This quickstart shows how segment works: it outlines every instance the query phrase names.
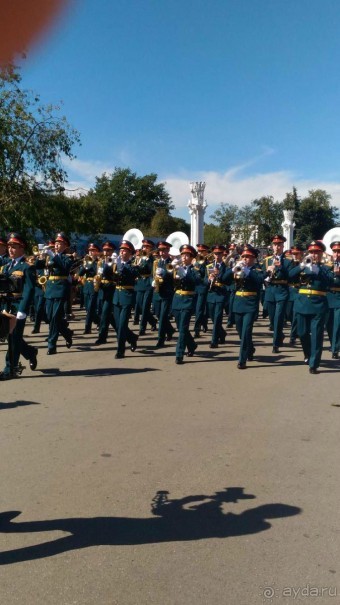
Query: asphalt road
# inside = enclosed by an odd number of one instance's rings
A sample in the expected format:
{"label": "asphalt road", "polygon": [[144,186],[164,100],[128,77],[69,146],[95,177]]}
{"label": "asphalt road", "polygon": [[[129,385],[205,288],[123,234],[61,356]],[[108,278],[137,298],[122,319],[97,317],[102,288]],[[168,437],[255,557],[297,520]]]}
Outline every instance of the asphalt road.
{"label": "asphalt road", "polygon": [[114,360],[115,340],[111,332],[109,344],[99,348],[91,346],[97,335],[82,336],[83,324],[75,321],[76,339],[70,351],[61,343],[56,356],[46,357],[46,327],[41,335],[30,336],[31,324],[27,325],[28,340],[40,346],[38,371],[26,370],[20,379],[1,383],[1,391],[0,605],[145,605],[185,605],[285,603],[340,603],[339,437],[340,431],[340,365],[325,348],[320,374],[312,377],[303,362],[300,348],[282,347],[281,355],[271,355],[271,336],[263,319],[255,330],[256,358],[244,372],[237,369],[238,346],[235,330],[229,330],[225,346],[210,351],[208,334],[201,337],[196,355],[182,366],[175,366],[174,341],[158,352],[154,351],[155,335],[151,333],[140,339],[138,349],[123,360]]}

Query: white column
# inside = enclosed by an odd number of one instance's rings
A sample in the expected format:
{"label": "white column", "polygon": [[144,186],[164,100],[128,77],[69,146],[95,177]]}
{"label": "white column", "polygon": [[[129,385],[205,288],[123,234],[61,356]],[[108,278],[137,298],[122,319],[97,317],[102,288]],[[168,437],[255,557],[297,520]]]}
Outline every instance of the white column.
{"label": "white column", "polygon": [[205,182],[191,182],[190,184],[191,198],[188,203],[189,212],[191,219],[191,223],[190,244],[195,247],[199,243],[203,243],[204,233],[204,216],[207,205],[204,199]]}
{"label": "white column", "polygon": [[295,225],[293,221],[294,214],[295,210],[284,210],[283,212],[284,216],[284,220],[281,225],[283,229],[283,234],[286,238],[286,241],[284,245],[284,250],[286,250],[290,249],[293,244],[293,233]]}

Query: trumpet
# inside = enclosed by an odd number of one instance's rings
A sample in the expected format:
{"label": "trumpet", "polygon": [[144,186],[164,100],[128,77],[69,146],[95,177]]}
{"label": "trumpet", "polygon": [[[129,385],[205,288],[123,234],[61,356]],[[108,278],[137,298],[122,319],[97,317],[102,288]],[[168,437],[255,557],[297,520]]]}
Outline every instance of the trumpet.
{"label": "trumpet", "polygon": [[245,260],[241,260],[233,267],[234,277],[237,280],[243,279],[245,277],[245,273],[244,270],[246,266],[246,263],[243,261]]}

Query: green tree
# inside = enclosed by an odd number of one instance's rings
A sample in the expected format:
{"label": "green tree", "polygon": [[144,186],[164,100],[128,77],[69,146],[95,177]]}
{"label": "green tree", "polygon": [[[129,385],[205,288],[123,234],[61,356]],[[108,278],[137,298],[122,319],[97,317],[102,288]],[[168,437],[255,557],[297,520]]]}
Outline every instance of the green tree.
{"label": "green tree", "polygon": [[239,206],[227,203],[222,203],[219,208],[211,215],[212,220],[216,222],[219,229],[220,229],[222,236],[222,241],[226,242],[230,242],[233,237],[239,211]]}
{"label": "green tree", "polygon": [[162,209],[157,211],[152,220],[150,224],[150,227],[146,230],[145,235],[149,235],[151,237],[165,238],[173,232],[177,231],[181,231],[189,235],[190,231],[190,226],[185,220],[180,218],[172,217],[166,209]]}
{"label": "green tree", "polygon": [[21,77],[16,67],[9,66],[0,70],[0,206],[3,224],[6,231],[15,228],[27,234],[42,226],[47,227],[46,221],[49,216],[48,208],[53,213],[54,208],[50,204],[51,194],[63,192],[68,177],[62,163],[62,157],[74,158],[72,148],[75,143],[79,143],[79,133],[69,126],[65,117],[59,115],[60,107],[41,104],[39,95],[21,88]]}
{"label": "green tree", "polygon": [[315,239],[323,239],[323,237],[328,230],[336,226],[339,216],[339,210],[335,207],[331,206],[331,195],[324,190],[317,189],[308,191],[308,196],[302,199],[294,219],[296,223],[296,239],[302,242],[308,242]]}
{"label": "green tree", "polygon": [[132,227],[137,227],[143,230],[148,229],[155,214],[162,209],[170,212],[174,207],[163,183],[157,183],[157,175],[153,173],[142,176],[138,176],[129,169],[116,168],[111,175],[105,174],[96,178],[96,186],[90,191],[89,196],[103,207],[104,219],[104,232],[121,233]]}
{"label": "green tree", "polygon": [[265,246],[270,244],[272,235],[282,231],[281,224],[283,220],[283,202],[276,202],[272,196],[263,196],[260,198],[253,200],[251,205],[253,210],[253,223],[258,229],[258,245]]}
{"label": "green tree", "polygon": [[204,243],[211,247],[215,244],[220,243],[226,245],[227,241],[224,230],[220,228],[220,226],[210,223],[204,225]]}

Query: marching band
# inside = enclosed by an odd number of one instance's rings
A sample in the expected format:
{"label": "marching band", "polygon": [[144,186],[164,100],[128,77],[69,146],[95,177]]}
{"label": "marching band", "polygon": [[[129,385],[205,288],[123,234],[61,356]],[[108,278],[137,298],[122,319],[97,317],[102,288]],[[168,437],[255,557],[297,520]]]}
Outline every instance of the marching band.
{"label": "marching band", "polygon": [[[325,255],[326,245],[320,240],[311,242],[306,251],[298,244],[283,253],[285,238],[279,233],[272,237],[272,254],[261,259],[258,250],[249,244],[228,246],[217,244],[210,249],[203,243],[194,248],[185,239],[177,249],[169,238],[156,243],[144,237],[138,244],[126,238],[133,230],[124,235],[117,252],[109,240],[101,247],[90,242],[84,258],[77,258],[70,251],[70,239],[63,233],[57,233],[55,240],[34,248],[32,257],[25,256],[25,242],[19,233],[12,232],[7,239],[0,237],[0,310],[17,323],[9,335],[5,364],[0,380],[7,380],[18,377],[22,371],[20,354],[28,361],[32,371],[38,367],[38,349],[25,342],[24,331],[27,315],[34,321],[33,334],[39,333],[42,320],[48,324],[48,355],[56,355],[59,336],[64,337],[67,349],[73,346],[74,334],[69,327],[69,320],[72,316],[72,290],[81,293],[85,308],[84,334],[91,334],[95,325],[99,335],[93,344],[97,346],[107,343],[110,324],[117,335],[116,359],[124,359],[128,343],[131,351],[135,351],[139,337],[144,335],[148,326],[158,334],[154,349],[159,349],[172,339],[176,330],[171,320],[175,322],[178,334],[175,357],[176,364],[183,365],[185,356],[193,357],[201,331],[206,332],[211,321],[210,349],[225,344],[227,334],[222,322],[227,316],[227,326],[235,324],[240,343],[237,367],[244,370],[254,358],[253,327],[258,317],[260,303],[269,319],[269,329],[273,332],[272,353],[277,355],[284,342],[284,325],[290,324],[290,346],[300,339],[304,360],[311,374],[316,374],[320,365],[325,330],[329,337],[333,359],[338,359],[340,347],[340,236],[330,242],[331,256]],[[130,320],[133,325],[139,324],[139,334],[129,327]],[[190,332],[192,319],[194,336]]]}

